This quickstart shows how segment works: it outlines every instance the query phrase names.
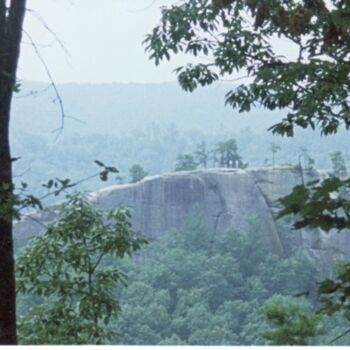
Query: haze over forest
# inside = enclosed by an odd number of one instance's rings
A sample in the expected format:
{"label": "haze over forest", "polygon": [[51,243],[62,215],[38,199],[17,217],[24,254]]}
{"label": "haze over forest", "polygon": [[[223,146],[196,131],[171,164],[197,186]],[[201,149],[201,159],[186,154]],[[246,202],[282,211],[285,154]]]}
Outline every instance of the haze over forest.
{"label": "haze over forest", "polygon": [[0,344],[34,345],[52,344],[172,345],[350,345],[350,218],[349,139],[350,119],[350,3],[343,1],[281,1],[266,1],[200,0],[26,0],[0,1]]}
{"label": "haze over forest", "polygon": [[[192,93],[186,93],[175,83],[141,84],[112,83],[108,84],[64,84],[58,86],[67,117],[64,122],[64,128],[60,131],[62,119],[58,102],[51,88],[45,83],[22,82],[21,92],[15,95],[13,110],[12,131],[13,154],[22,158],[15,163],[15,174],[24,174],[19,180],[25,179],[33,188],[34,192],[38,191],[38,186],[54,176],[81,179],[85,173],[94,173],[95,168],[93,161],[97,159],[117,167],[127,183],[129,168],[134,164],[140,164],[151,175],[174,171],[178,154],[194,152],[198,144],[205,140],[208,148],[213,147],[218,142],[232,138],[236,139],[240,154],[249,167],[272,165],[270,144],[274,143],[281,147],[276,156],[276,163],[295,165],[299,162],[300,149],[304,147],[315,161],[315,167],[321,169],[331,169],[330,153],[344,149],[347,144],[347,133],[343,131],[334,136],[323,137],[316,131],[297,129],[294,138],[275,136],[267,129],[284,116],[284,111],[270,111],[257,108],[248,113],[240,113],[225,105],[224,95],[233,86],[224,82],[212,87],[200,89]],[[103,185],[98,180],[83,184],[85,189],[93,190]],[[345,153],[345,160],[349,162],[349,156]]]}

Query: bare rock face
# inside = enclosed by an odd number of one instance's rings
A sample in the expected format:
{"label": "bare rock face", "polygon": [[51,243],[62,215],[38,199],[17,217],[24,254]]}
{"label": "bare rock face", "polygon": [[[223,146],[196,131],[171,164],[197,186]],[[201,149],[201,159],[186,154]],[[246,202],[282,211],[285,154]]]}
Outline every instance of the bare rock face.
{"label": "bare rock face", "polygon": [[[133,211],[133,227],[151,239],[155,239],[169,229],[182,227],[195,206],[199,208],[207,225],[216,236],[232,225],[237,231],[247,232],[251,226],[252,221],[256,222],[256,227],[273,252],[283,256],[284,248],[277,228],[278,224],[274,218],[279,208],[278,198],[290,193],[293,187],[304,181],[309,181],[322,178],[327,175],[318,171],[304,172],[288,167],[276,167],[272,168],[246,169],[215,169],[185,172],[175,172],[147,178],[135,184],[117,185],[92,193],[91,197],[93,202],[98,208],[105,210],[113,208],[121,204],[131,207]],[[350,246],[350,236],[347,232],[327,234],[318,230],[301,230],[292,232],[295,244],[304,250],[311,259],[332,260],[334,256],[343,257],[348,255],[347,251]],[[51,213],[48,217],[37,216],[23,220],[15,225],[15,237],[22,238],[37,233],[41,228],[39,220],[50,221],[55,215]]]}

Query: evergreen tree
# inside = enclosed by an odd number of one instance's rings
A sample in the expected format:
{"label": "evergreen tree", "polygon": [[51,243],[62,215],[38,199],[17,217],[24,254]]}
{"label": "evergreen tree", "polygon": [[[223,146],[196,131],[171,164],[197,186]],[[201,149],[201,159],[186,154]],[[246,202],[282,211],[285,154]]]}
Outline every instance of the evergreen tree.
{"label": "evergreen tree", "polygon": [[238,149],[237,145],[236,140],[232,138],[226,141],[220,142],[217,143],[215,148],[213,151],[214,157],[214,161],[219,163],[219,167],[234,168],[240,168],[244,167],[242,159],[238,153]]}
{"label": "evergreen tree", "polygon": [[197,164],[202,166],[205,168],[207,168],[207,164],[209,160],[209,151],[208,153],[206,147],[206,143],[207,142],[203,141],[201,143],[197,145],[197,148],[195,152],[195,156],[196,158]]}
{"label": "evergreen tree", "polygon": [[134,164],[129,170],[130,177],[131,181],[131,183],[135,183],[142,180],[142,179],[148,175],[148,173],[143,169],[141,165],[137,164]]}
{"label": "evergreen tree", "polygon": [[197,168],[197,164],[193,156],[189,154],[181,154],[177,156],[176,162],[175,171],[187,171],[194,170]]}
{"label": "evergreen tree", "polygon": [[267,331],[264,333],[264,337],[269,341],[270,345],[308,345],[309,338],[314,337],[323,333],[320,323],[323,316],[310,312],[310,310],[303,310],[300,304],[300,299],[298,304],[289,297],[284,297],[276,295],[267,301],[263,307],[263,311],[266,317],[272,322],[276,329]]}

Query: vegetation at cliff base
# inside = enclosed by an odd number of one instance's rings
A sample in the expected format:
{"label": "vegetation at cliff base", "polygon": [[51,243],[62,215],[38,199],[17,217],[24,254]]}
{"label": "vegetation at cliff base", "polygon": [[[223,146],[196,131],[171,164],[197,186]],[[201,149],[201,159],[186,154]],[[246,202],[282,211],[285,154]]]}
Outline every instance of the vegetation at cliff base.
{"label": "vegetation at cliff base", "polygon": [[112,320],[120,315],[120,305],[114,296],[116,286],[120,284],[126,286],[128,276],[117,268],[116,263],[119,259],[132,254],[147,242],[131,228],[129,211],[123,208],[118,208],[105,213],[93,208],[84,195],[78,193],[67,196],[65,203],[61,204],[58,220],[44,227],[44,231],[32,239],[28,245],[20,252],[16,260],[16,283],[17,293],[32,296],[33,305],[27,305],[27,311],[18,317],[19,342],[23,344],[106,344],[114,333],[109,324]]}
{"label": "vegetation at cliff base", "polygon": [[[289,338],[285,335],[281,344],[325,344],[346,329],[346,322],[340,318],[328,321],[321,316],[312,316],[317,309],[316,283],[321,277],[306,257],[300,252],[295,251],[282,259],[274,253],[259,232],[257,223],[252,223],[250,232],[240,232],[232,228],[214,237],[204,224],[200,212],[196,209],[183,229],[169,231],[143,250],[136,260],[121,263],[129,277],[129,287],[118,292],[122,308],[121,318],[114,324],[119,335],[113,339],[116,344],[146,345],[262,345],[271,343],[273,325],[266,316],[270,316],[272,306],[282,299],[287,307],[293,309],[299,319],[294,321],[295,315],[289,316],[287,310],[286,317],[291,317],[292,333]],[[298,327],[314,326],[303,330],[303,334],[298,334]],[[310,295],[296,296],[305,291],[310,291]],[[327,334],[322,335],[325,327]],[[346,344],[346,337],[341,344]]]}

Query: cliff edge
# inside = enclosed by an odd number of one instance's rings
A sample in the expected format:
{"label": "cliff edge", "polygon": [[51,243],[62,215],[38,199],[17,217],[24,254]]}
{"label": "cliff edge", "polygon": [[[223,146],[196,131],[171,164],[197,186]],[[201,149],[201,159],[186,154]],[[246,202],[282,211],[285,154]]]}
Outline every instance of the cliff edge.
{"label": "cliff edge", "polygon": [[[279,209],[278,199],[291,192],[292,188],[301,183],[303,177],[306,182],[324,178],[328,175],[324,172],[314,170],[301,173],[299,169],[288,167],[276,167],[272,168],[230,169],[211,169],[192,171],[168,173],[158,176],[148,177],[135,184],[116,185],[91,193],[92,202],[100,209],[107,210],[122,204],[129,206],[133,209],[132,222],[134,228],[147,236],[150,240],[155,239],[168,229],[179,228],[183,225],[195,206],[199,208],[207,225],[215,235],[232,226],[239,231],[246,232],[254,220],[263,238],[270,246],[272,251],[282,256],[284,255],[284,247],[280,236],[281,230],[281,221],[276,222],[275,217]],[[290,231],[291,222],[289,218],[282,226],[292,237],[293,243],[303,250],[313,260],[331,261],[336,257],[349,257],[350,235],[346,232],[337,233],[333,231],[328,234],[319,230],[306,230]],[[53,210],[28,217],[15,225],[15,239],[20,247],[27,238],[37,233],[42,227],[38,221],[48,222],[58,215]]]}

